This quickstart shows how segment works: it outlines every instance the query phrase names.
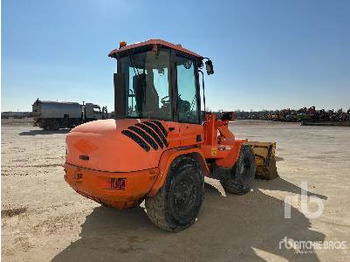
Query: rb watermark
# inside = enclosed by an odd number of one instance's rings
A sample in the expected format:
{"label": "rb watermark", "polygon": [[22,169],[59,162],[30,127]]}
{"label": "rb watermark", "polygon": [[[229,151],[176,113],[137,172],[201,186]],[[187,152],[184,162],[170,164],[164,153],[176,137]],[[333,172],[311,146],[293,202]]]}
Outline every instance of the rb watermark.
{"label": "rb watermark", "polygon": [[[324,209],[324,205],[322,199],[318,198],[320,197],[312,196],[308,197],[307,192],[308,192],[307,188],[307,182],[301,182],[301,187],[300,206],[300,210],[307,218],[312,219],[319,218],[322,214]],[[291,218],[291,204],[293,200],[299,201],[299,196],[296,196],[290,195],[285,197],[284,204],[284,218],[289,219]],[[310,211],[308,207],[311,203],[313,203],[317,205],[317,209],[313,211]]]}
{"label": "rb watermark", "polygon": [[344,250],[348,249],[347,242],[345,241],[323,241],[295,240],[291,238],[285,237],[279,241],[279,247],[280,251],[283,248],[290,250],[293,249],[296,253],[301,254],[313,253],[317,250],[323,249],[328,250]]}

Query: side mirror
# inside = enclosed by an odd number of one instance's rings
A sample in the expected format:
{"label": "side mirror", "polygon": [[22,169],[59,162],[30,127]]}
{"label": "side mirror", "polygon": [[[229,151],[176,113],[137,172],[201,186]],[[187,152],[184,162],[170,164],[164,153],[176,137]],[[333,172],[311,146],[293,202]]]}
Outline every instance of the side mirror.
{"label": "side mirror", "polygon": [[214,74],[213,64],[211,60],[208,59],[205,63],[206,67],[207,74],[209,75]]}

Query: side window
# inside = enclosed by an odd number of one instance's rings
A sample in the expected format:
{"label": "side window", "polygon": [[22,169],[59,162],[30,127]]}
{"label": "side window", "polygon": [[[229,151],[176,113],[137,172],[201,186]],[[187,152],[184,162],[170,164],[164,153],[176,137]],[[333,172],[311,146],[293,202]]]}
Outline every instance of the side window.
{"label": "side window", "polygon": [[195,74],[195,69],[193,61],[189,59],[182,57],[177,57],[176,60],[177,77],[178,97],[178,108],[179,120],[180,122],[195,123],[199,122],[198,114],[197,93]]}
{"label": "side window", "polygon": [[93,112],[96,114],[100,114],[101,112],[100,107],[94,106],[93,108]]}

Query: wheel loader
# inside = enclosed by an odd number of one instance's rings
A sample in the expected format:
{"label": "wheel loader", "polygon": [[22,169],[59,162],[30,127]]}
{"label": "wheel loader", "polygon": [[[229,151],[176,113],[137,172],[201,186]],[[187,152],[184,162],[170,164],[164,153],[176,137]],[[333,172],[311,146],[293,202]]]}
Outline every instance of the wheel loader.
{"label": "wheel loader", "polygon": [[115,108],[114,119],[94,121],[77,126],[66,136],[66,160],[64,165],[65,179],[76,192],[101,204],[121,209],[133,208],[145,200],[145,208],[150,221],[162,229],[173,232],[181,231],[194,223],[202,205],[204,193],[204,176],[218,179],[226,191],[235,194],[244,194],[250,192],[254,177],[272,179],[277,176],[275,157],[275,143],[265,142],[250,142],[245,139],[237,139],[229,129],[229,123],[234,117],[233,112],[223,112],[219,114],[204,112],[205,102],[204,71],[209,75],[214,73],[213,64],[211,60],[182,47],[159,39],[153,39],[131,45],[121,41],[119,48],[109,52],[109,57],[116,59],[117,71],[114,75],[114,94]]}

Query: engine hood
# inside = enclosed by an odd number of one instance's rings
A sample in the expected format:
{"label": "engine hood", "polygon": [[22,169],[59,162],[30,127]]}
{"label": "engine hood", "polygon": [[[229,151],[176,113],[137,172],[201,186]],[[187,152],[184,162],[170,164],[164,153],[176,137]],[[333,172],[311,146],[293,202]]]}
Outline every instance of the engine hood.
{"label": "engine hood", "polygon": [[135,119],[125,119],[117,120],[110,119],[89,122],[81,125],[75,128],[67,135],[66,139],[67,147],[66,162],[70,164],[85,168],[109,172],[130,172],[157,167],[161,154],[168,148],[167,132],[168,128],[166,122],[162,121],[143,120]]}

